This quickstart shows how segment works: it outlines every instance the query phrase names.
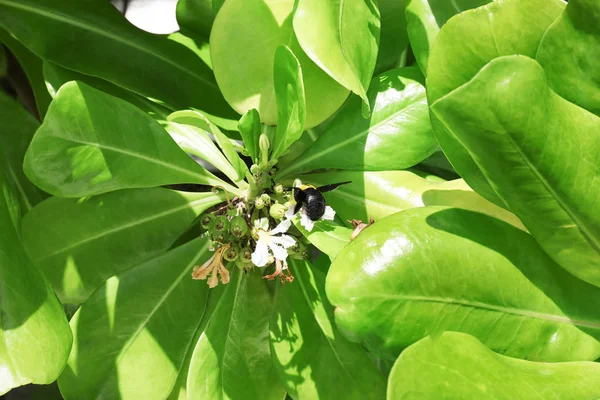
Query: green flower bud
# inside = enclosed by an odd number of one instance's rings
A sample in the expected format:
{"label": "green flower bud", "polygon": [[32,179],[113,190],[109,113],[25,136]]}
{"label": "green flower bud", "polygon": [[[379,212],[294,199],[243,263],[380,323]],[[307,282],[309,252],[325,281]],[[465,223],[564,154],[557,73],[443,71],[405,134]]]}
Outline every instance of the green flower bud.
{"label": "green flower bud", "polygon": [[241,216],[234,216],[229,223],[229,228],[230,232],[234,237],[239,238],[243,237],[248,233],[249,229],[246,220]]}
{"label": "green flower bud", "polygon": [[282,219],[286,212],[286,207],[281,204],[277,203],[270,207],[269,213],[271,217],[277,220],[278,220]]}
{"label": "green flower bud", "polygon": [[229,261],[233,261],[237,260],[240,254],[240,250],[239,246],[235,244],[231,246],[224,252],[224,256],[225,260]]}
{"label": "green flower bud", "polygon": [[215,236],[214,235],[214,239],[220,243],[224,243],[228,242],[229,236],[226,232],[217,232]]}
{"label": "green flower bud", "polygon": [[222,215],[218,216],[215,220],[214,228],[216,232],[226,232],[228,228],[229,221],[227,217],[228,216]]}
{"label": "green flower bud", "polygon": [[243,247],[240,254],[240,258],[239,258],[243,263],[248,264],[252,262],[252,253],[251,249],[247,247]]}
{"label": "green flower bud", "polygon": [[260,197],[261,201],[262,199],[265,205],[269,205],[271,203],[271,199],[269,195],[265,193],[263,193]]}
{"label": "green flower bud", "polygon": [[270,147],[270,143],[267,135],[265,134],[261,134],[259,138],[259,147],[261,151],[261,153],[266,154],[268,155]]}
{"label": "green flower bud", "polygon": [[262,210],[265,206],[265,204],[262,198],[257,198],[255,201],[255,207],[260,210],[261,208]]}
{"label": "green flower bud", "polygon": [[258,174],[258,173],[260,170],[259,166],[255,164],[252,164],[250,168],[250,172],[254,175]]}
{"label": "green flower bud", "polygon": [[278,194],[282,194],[284,190],[283,185],[279,184],[276,184],[274,188],[274,192]]}
{"label": "green flower bud", "polygon": [[201,217],[201,218],[200,222],[203,229],[207,230],[211,230],[214,226],[215,220],[215,218],[213,214],[206,214]]}

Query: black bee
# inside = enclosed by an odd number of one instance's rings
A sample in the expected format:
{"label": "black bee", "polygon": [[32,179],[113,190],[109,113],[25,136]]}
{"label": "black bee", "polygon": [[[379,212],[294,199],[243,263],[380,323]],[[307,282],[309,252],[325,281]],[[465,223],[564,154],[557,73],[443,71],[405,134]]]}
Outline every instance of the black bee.
{"label": "black bee", "polygon": [[322,186],[317,188],[310,185],[303,185],[294,189],[294,199],[296,203],[294,210],[294,215],[300,210],[303,205],[305,206],[306,213],[312,221],[316,221],[322,217],[325,211],[326,204],[325,199],[322,193],[331,191],[344,184],[350,183],[349,181]]}

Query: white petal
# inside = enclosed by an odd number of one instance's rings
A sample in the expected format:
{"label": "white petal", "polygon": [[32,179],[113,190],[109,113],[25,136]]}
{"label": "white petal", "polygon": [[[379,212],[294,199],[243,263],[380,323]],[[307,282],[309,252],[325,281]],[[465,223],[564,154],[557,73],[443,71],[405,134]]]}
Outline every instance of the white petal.
{"label": "white petal", "polygon": [[312,221],[304,211],[301,213],[301,217],[300,221],[301,225],[309,232],[312,231],[312,230],[314,226],[314,221]]}
{"label": "white petal", "polygon": [[292,221],[288,219],[286,219],[279,223],[278,226],[271,231],[270,234],[273,235],[280,233],[284,233],[287,232],[287,231],[291,225]]}
{"label": "white petal", "polygon": [[265,231],[268,231],[269,222],[268,219],[264,217],[254,221],[254,226]]}
{"label": "white petal", "polygon": [[295,207],[295,204],[291,204],[285,214],[286,219],[290,219],[295,215],[294,211]]}
{"label": "white petal", "polygon": [[252,257],[251,259],[254,265],[258,267],[262,267],[266,265],[268,261],[268,257],[269,255],[267,242],[265,240],[259,239],[256,245],[256,250],[252,253]]}
{"label": "white petal", "polygon": [[288,255],[287,250],[283,247],[274,243],[269,243],[269,247],[273,253],[273,254],[275,258],[280,260],[284,260],[286,259]]}
{"label": "white petal", "polygon": [[334,220],[335,215],[336,213],[330,206],[326,206],[325,209],[323,216],[322,215],[321,219],[326,220]]}
{"label": "white petal", "polygon": [[281,245],[282,246],[286,249],[290,247],[295,245],[295,240],[291,237],[287,235],[283,235],[281,236],[275,236],[271,237],[271,242],[277,245]]}

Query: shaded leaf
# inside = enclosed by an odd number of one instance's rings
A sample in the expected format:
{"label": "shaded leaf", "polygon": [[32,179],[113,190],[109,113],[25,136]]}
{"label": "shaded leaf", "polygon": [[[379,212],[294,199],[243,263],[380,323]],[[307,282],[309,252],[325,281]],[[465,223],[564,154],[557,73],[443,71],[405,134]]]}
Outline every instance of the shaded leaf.
{"label": "shaded leaf", "polygon": [[1,0],[0,5],[0,23],[32,51],[45,60],[88,75],[99,77],[145,96],[161,100],[175,108],[195,107],[219,116],[233,116],[233,112],[223,99],[215,82],[212,72],[193,52],[163,36],[147,33],[131,25],[109,2],[72,0]]}
{"label": "shaded leaf", "polygon": [[191,31],[197,34],[202,38],[208,40],[214,19],[224,1],[225,0],[179,0],[177,3],[177,7],[176,12],[178,25],[184,30]]}
{"label": "shaded leaf", "polygon": [[474,337],[456,332],[445,332],[438,336],[425,338],[403,352],[393,367],[388,388],[388,400],[406,398],[428,400],[438,400],[442,395],[445,399],[478,400],[528,400],[536,398],[570,400],[597,399],[600,395],[600,364],[587,362],[551,363],[539,363],[514,359],[493,353]]}
{"label": "shaded leaf", "polygon": [[458,331],[472,334],[494,351],[514,357],[542,361],[594,360],[600,356],[600,319],[597,311],[600,306],[600,289],[576,278],[551,260],[530,235],[497,219],[478,213],[457,208],[425,207],[403,211],[377,222],[368,228],[340,252],[332,264],[327,279],[327,295],[336,308],[336,323],[350,338],[363,343],[385,358],[393,359],[405,348],[425,337],[445,331]]}
{"label": "shaded leaf", "polygon": [[169,394],[183,365],[186,354],[194,344],[192,340],[205,312],[209,290],[205,282],[196,281],[191,278],[192,268],[210,258],[207,239],[197,239],[156,258],[148,261],[111,278],[85,302],[70,322],[74,335],[74,345],[66,368],[58,381],[61,392],[66,399],[84,398],[163,399]]}
{"label": "shaded leaf", "polygon": [[409,0],[378,0],[377,3],[379,7],[381,16],[381,27],[379,48],[375,71],[378,74],[401,66],[402,60],[408,45],[407,25],[405,15],[405,10]]}
{"label": "shaded leaf", "polygon": [[254,163],[255,164],[259,164],[259,139],[261,132],[261,128],[260,117],[256,109],[251,109],[243,115],[241,119],[239,120],[238,129],[242,137],[245,147]]}
{"label": "shaded leaf", "polygon": [[235,192],[236,190],[204,169],[183,152],[156,121],[129,103],[101,92],[82,83],[71,82],[61,87],[50,107],[44,122],[37,132],[25,156],[24,167],[27,177],[39,187],[52,194],[64,197],[81,197],[120,189],[146,187],[179,183],[193,183],[224,187]]}
{"label": "shaded leaf", "polygon": [[313,268],[308,262],[291,260],[290,268],[295,278],[292,283],[284,286],[277,284],[275,299],[275,308],[270,324],[273,359],[278,374],[290,396],[295,399],[331,399],[343,393],[345,399],[383,399],[385,391],[385,380],[362,347],[349,341],[340,334],[333,320],[333,308],[328,301],[324,291],[325,275],[321,270]]}
{"label": "shaded leaf", "polygon": [[431,127],[429,119],[425,88],[421,83],[423,78],[416,67],[391,70],[373,79],[368,95],[372,111],[370,118],[366,119],[361,116],[361,100],[353,97],[343,106],[314,143],[292,163],[280,171],[279,176],[287,176],[322,168],[333,168],[357,170],[388,170],[408,168],[422,161],[434,152],[437,146]]}
{"label": "shaded leaf", "polygon": [[214,72],[221,91],[231,106],[241,114],[253,109],[258,110],[262,122],[269,125],[277,125],[277,104],[274,87],[274,58],[276,50],[280,45],[286,45],[291,49],[301,65],[306,99],[306,128],[316,126],[330,116],[340,107],[347,97],[349,92],[312,61],[301,48],[295,35],[292,24],[292,14],[295,0],[227,0],[220,9],[212,28],[210,42],[210,50]]}
{"label": "shaded leaf", "polygon": [[[493,2],[485,6],[463,13],[448,21],[441,30],[436,40],[436,44],[430,55],[427,80],[427,97],[430,104],[469,81],[490,61],[497,57],[518,54],[534,57],[543,35],[550,25],[560,16],[565,4],[560,0],[532,0],[523,2],[518,0],[506,0],[499,2]],[[435,134],[440,146],[456,170],[472,188],[485,198],[501,206],[507,207],[498,196],[471,156],[464,148],[458,139],[437,118],[432,112],[431,121]],[[472,37],[478,37],[475,42]]]}
{"label": "shaded leaf", "polygon": [[226,289],[205,330],[198,341],[191,361],[187,385],[188,397],[196,399],[234,399],[281,400],[284,396],[285,390],[274,377],[269,346],[268,323],[272,307],[272,300],[265,280],[255,271],[247,274],[234,267],[231,280]]}
{"label": "shaded leaf", "polygon": [[[51,287],[42,274],[27,257],[22,245],[19,231],[20,211],[15,189],[4,170],[0,169],[0,258],[0,336],[0,396],[15,387],[30,383],[48,384],[54,381],[62,371],[71,348],[72,338],[65,314]],[[0,163],[5,156],[0,152]]]}
{"label": "shaded leaf", "polygon": [[564,98],[595,114],[600,116],[600,69],[597,64],[600,57],[600,25],[597,20],[600,15],[600,2],[593,0],[571,0],[567,5],[560,18],[549,28],[540,44],[536,54],[536,58],[543,68],[548,79],[549,85],[554,91]]}
{"label": "shaded leaf", "polygon": [[600,215],[597,211],[600,206],[600,169],[598,165],[600,121],[599,117],[557,96],[548,86],[543,69],[535,60],[521,56],[508,56],[495,59],[482,69],[475,79],[433,104],[432,110],[448,129],[462,144],[487,178],[494,186],[496,192],[520,219],[548,254],[571,273],[588,282],[600,286]]}
{"label": "shaded leaf", "polygon": [[23,220],[23,240],[28,253],[50,281],[64,303],[81,303],[108,278],[166,251],[194,220],[204,210],[224,200],[224,194],[178,192],[160,188],[149,188],[118,191],[85,199],[50,198],[33,209]]}
{"label": "shaded leaf", "polygon": [[285,46],[279,46],[275,52],[274,71],[274,84],[277,103],[277,129],[270,157],[271,159],[276,160],[289,149],[290,145],[297,141],[304,131],[304,125],[306,118],[306,105],[301,67],[296,57],[289,47]]}
{"label": "shaded leaf", "polygon": [[10,179],[16,190],[15,195],[19,202],[21,210],[25,213],[29,211],[33,206],[43,200],[47,196],[31,183],[26,177],[23,171],[23,159],[28,146],[36,130],[39,126],[39,122],[18,103],[3,92],[0,91],[0,119],[2,122],[0,125],[0,153],[4,154],[0,159],[0,170],[3,170],[6,175]]}

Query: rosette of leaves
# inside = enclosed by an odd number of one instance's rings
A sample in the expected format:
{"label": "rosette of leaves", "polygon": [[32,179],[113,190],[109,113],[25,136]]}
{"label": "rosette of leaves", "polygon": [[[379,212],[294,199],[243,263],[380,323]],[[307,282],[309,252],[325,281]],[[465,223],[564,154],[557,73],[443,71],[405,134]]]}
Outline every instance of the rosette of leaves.
{"label": "rosette of leaves", "polygon": [[[4,111],[19,122],[2,132],[8,199],[4,211],[16,230],[0,244],[19,255],[0,260],[0,268],[12,274],[2,299],[2,335],[20,339],[0,348],[0,360],[13,377],[0,391],[29,382],[48,383],[57,378],[63,398],[176,399],[293,399],[500,398],[507,393],[527,398],[540,387],[553,393],[550,376],[558,377],[562,398],[584,399],[600,397],[595,359],[600,356],[597,272],[597,188],[598,69],[593,67],[598,54],[597,7],[593,1],[468,1],[429,1],[179,0],[177,15],[181,31],[167,37],[145,33],[132,26],[108,3],[76,0],[0,0],[1,39],[26,70],[42,120],[40,126],[24,113]],[[318,221],[310,232],[296,220],[287,233],[298,242],[286,261],[291,279],[273,279],[274,264],[254,268],[247,258],[255,249],[254,222],[260,220],[273,230],[293,203],[291,186],[296,179],[315,186],[351,181],[324,196],[337,215],[335,221]],[[63,303],[80,307],[70,321],[73,341],[52,289]],[[25,340],[41,344],[35,357],[18,358]],[[194,267],[216,263],[222,273],[211,280]],[[35,300],[17,302],[23,291]],[[421,373],[431,385],[417,384]]]}

